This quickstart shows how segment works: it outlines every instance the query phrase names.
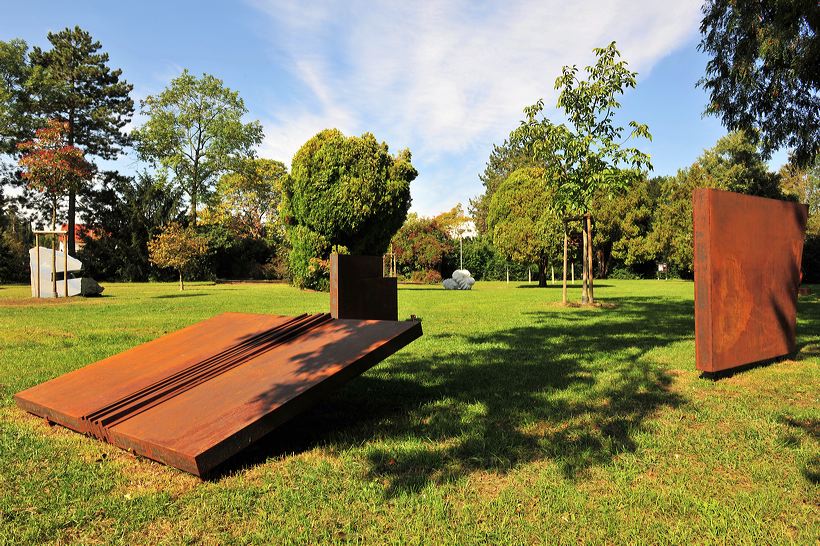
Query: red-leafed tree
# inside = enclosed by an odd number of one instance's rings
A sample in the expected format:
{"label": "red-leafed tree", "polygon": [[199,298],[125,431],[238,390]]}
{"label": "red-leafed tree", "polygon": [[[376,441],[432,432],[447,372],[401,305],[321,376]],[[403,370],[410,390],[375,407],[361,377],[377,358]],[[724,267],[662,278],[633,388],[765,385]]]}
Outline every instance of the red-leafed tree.
{"label": "red-leafed tree", "polygon": [[68,123],[51,119],[44,128],[37,130],[33,140],[20,143],[18,147],[22,154],[19,164],[23,170],[22,176],[33,189],[46,193],[52,203],[52,230],[56,225],[57,206],[59,199],[78,187],[80,183],[91,178],[92,166],[85,158],[81,149],[68,144],[67,136],[69,128]]}

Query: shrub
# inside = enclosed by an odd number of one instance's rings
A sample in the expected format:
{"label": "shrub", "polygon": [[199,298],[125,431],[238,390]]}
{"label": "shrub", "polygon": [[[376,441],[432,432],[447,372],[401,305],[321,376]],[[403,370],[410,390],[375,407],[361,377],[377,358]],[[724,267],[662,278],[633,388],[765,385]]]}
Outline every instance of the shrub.
{"label": "shrub", "polygon": [[437,284],[442,282],[442,276],[438,271],[434,270],[423,270],[419,271],[413,271],[410,278],[411,282],[423,284]]}

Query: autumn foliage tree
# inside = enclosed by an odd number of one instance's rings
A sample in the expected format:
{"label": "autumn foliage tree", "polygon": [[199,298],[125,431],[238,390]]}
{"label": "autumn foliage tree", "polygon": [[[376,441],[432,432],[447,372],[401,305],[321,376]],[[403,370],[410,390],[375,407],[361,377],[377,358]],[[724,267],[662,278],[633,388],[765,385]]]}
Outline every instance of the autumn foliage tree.
{"label": "autumn foliage tree", "polygon": [[148,243],[150,261],[160,267],[174,268],[179,274],[180,290],[184,290],[184,274],[197,260],[208,252],[208,245],[207,238],[198,234],[192,226],[184,228],[178,223],[171,223],[158,235]]}
{"label": "autumn foliage tree", "polygon": [[58,203],[61,198],[76,190],[81,183],[91,177],[92,168],[80,149],[68,143],[66,136],[69,130],[68,123],[51,119],[44,128],[37,130],[33,140],[20,143],[18,147],[22,154],[19,164],[23,170],[23,177],[31,188],[47,194],[52,205],[52,229],[55,229]]}

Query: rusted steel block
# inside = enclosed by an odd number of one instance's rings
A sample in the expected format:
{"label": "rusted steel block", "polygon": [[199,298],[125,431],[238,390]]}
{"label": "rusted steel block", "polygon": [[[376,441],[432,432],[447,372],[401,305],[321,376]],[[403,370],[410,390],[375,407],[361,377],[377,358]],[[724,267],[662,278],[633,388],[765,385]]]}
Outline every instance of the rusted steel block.
{"label": "rusted steel block", "polygon": [[358,319],[397,320],[398,314],[397,289],[397,278],[383,278],[383,265],[382,258],[377,256],[363,256],[341,255],[334,253],[331,257],[330,311],[332,318]]}
{"label": "rusted steel block", "polygon": [[694,238],[696,363],[698,369],[707,372],[715,372],[787,355],[795,351],[796,313],[804,235],[808,214],[807,205],[740,194],[713,189],[699,188],[693,192]]}

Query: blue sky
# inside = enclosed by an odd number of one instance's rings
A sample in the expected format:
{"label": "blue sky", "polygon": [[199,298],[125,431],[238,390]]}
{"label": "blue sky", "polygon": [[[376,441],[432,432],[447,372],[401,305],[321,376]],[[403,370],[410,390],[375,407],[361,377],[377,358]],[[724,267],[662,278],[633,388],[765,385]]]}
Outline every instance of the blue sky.
{"label": "blue sky", "polygon": [[[555,104],[554,80],[563,64],[589,65],[594,47],[616,40],[624,57],[639,74],[638,87],[625,95],[620,119],[648,123],[654,139],[638,145],[651,154],[656,174],[672,174],[691,163],[726,132],[717,119],[701,117],[707,96],[694,85],[702,74],[707,60],[697,50],[700,1],[594,0],[576,2],[515,0],[485,3],[468,1],[408,2],[321,1],[305,3],[254,0],[230,2],[150,1],[135,3],[84,0],[73,2],[52,1],[4,2],[0,39],[22,38],[32,45],[46,46],[46,33],[77,24],[91,32],[134,88],[135,101],[160,91],[183,69],[216,75],[243,97],[249,110],[248,118],[261,120],[266,136],[258,154],[290,163],[290,158],[303,142],[324,127],[337,127],[349,135],[369,131],[395,151],[408,146],[420,175],[412,185],[413,210],[426,215],[439,213],[482,192],[478,178],[494,143],[500,143],[522,118],[522,108],[543,96],[548,106]],[[117,162],[122,171],[134,170],[140,165],[133,156]],[[780,151],[769,162],[773,170],[785,162],[787,153]]]}

